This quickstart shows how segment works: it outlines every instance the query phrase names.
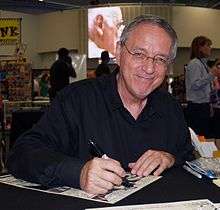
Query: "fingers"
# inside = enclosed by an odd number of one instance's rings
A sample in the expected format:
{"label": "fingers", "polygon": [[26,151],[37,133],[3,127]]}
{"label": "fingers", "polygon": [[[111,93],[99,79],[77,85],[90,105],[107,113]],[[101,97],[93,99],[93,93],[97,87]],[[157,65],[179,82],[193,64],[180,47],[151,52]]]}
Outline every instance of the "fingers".
{"label": "fingers", "polygon": [[103,184],[106,185],[108,181],[109,184],[106,186],[108,190],[112,189],[114,186],[118,186],[121,185],[122,181],[122,177],[123,177],[126,175],[120,176],[117,174],[113,172],[109,171],[103,171],[103,172],[100,177],[101,179],[107,181]]}
{"label": "fingers", "polygon": [[98,195],[99,194],[104,194],[108,192],[110,190],[116,185],[120,185],[122,182],[122,177],[126,176],[125,175],[125,172],[118,161],[108,158],[109,159],[98,158],[94,158],[86,163],[83,167],[81,171],[80,178],[80,188],[87,192]]}
{"label": "fingers", "polygon": [[108,171],[110,171],[116,174],[121,177],[124,177],[126,173],[125,173],[124,169],[120,166],[122,165],[117,161],[113,159],[109,158],[107,159],[106,159],[100,162],[100,167]]}
{"label": "fingers", "polygon": [[131,163],[129,163],[128,166],[131,170],[134,166],[136,164],[133,162]]}
{"label": "fingers", "polygon": [[152,150],[149,150],[143,154],[133,166],[131,172],[133,174],[138,174],[136,175],[141,176],[143,175],[142,173],[144,165],[143,167],[144,164],[145,166],[145,168],[149,168],[149,164],[153,161],[151,159],[153,158],[151,157],[153,152]]}
{"label": "fingers", "polygon": [[139,176],[147,176],[152,173],[157,176],[161,174],[165,169],[169,168],[174,164],[175,160],[174,156],[166,152],[153,150],[149,150],[143,154],[138,160],[136,163],[130,163],[129,166],[132,170],[131,171],[132,174],[135,174]]}
{"label": "fingers", "polygon": [[89,182],[88,183],[84,188],[81,188],[88,193],[93,194],[91,195],[95,195],[106,194],[108,191],[108,189],[101,187],[98,186]]}

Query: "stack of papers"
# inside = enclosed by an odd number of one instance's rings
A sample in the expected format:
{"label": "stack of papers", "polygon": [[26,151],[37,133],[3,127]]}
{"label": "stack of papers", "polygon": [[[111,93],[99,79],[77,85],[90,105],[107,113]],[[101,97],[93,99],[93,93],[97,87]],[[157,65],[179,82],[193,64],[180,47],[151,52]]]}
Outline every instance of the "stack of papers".
{"label": "stack of papers", "polygon": [[192,161],[186,161],[186,164],[182,167],[188,171],[199,178],[203,178],[201,177],[204,176],[211,179],[215,179],[220,178],[220,158],[204,158],[202,157]]}
{"label": "stack of papers", "polygon": [[[212,182],[219,187],[220,187],[220,179],[214,179]],[[220,207],[220,206],[219,205],[219,207]]]}
{"label": "stack of papers", "polygon": [[97,208],[85,209],[88,210],[125,210],[123,209],[130,210],[219,210],[218,205],[213,204],[212,202],[206,199],[202,199],[204,200],[199,200],[183,201],[177,202],[163,203],[151,204],[137,205],[123,206],[111,207]]}
{"label": "stack of papers", "polygon": [[197,152],[198,150],[199,155],[202,157],[207,157],[205,158],[212,157],[213,157],[213,152],[218,150],[218,149],[215,144],[214,142],[200,142],[198,138],[198,137],[193,130],[189,127],[190,134],[191,136],[192,144],[194,147]]}
{"label": "stack of papers", "polygon": [[92,195],[82,190],[65,186],[57,187],[53,188],[49,188],[38,184],[25,181],[26,180],[17,179],[10,174],[0,176],[0,182],[3,183],[14,186],[28,189],[33,190],[42,191],[40,192],[56,194],[62,196],[67,196],[76,197],[89,200],[93,200],[95,201],[109,203],[113,204],[134,193],[146,186],[161,178],[161,176],[155,176],[151,175],[144,177],[139,177],[135,175],[128,173],[126,176],[128,180],[133,185],[129,186],[117,186],[106,194],[104,195]]}

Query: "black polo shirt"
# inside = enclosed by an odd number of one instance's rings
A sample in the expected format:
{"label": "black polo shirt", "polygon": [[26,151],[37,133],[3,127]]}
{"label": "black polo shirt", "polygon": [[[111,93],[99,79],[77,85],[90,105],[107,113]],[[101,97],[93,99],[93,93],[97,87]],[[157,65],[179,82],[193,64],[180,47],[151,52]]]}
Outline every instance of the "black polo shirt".
{"label": "black polo shirt", "polygon": [[145,152],[149,149],[153,149],[165,151],[173,154],[176,158],[176,164],[181,164],[184,160],[192,158],[192,147],[190,142],[189,133],[184,118],[181,106],[168,93],[158,89],[149,95],[147,104],[136,121],[125,107],[124,107],[117,90],[116,76],[117,72],[113,72],[110,76],[102,77],[96,79],[80,81],[72,84],[59,93],[49,109],[37,124],[29,131],[19,138],[9,158],[8,164],[8,168],[11,173],[18,177],[46,185],[66,185],[78,187],[80,171],[86,161],[92,158],[89,149],[88,140],[93,139],[105,152],[110,157],[120,161],[123,167],[127,168],[129,162],[134,162]]}

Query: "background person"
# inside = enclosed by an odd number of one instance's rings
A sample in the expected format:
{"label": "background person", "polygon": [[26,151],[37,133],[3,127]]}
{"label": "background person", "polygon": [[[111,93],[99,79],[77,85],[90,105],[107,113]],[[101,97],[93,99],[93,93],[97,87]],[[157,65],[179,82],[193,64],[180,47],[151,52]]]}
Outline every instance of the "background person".
{"label": "background person", "polygon": [[[170,167],[181,164],[192,158],[192,147],[188,128],[185,122],[181,106],[170,94],[158,88],[164,79],[168,67],[175,57],[177,46],[177,39],[175,31],[166,21],[158,17],[145,15],[137,17],[126,26],[117,45],[116,58],[120,69],[105,77],[77,82],[60,91],[47,112],[33,128],[18,139],[8,159],[8,169],[14,176],[48,186],[58,186],[62,185],[74,187],[79,187],[87,192],[94,194],[104,194],[113,189],[115,185],[120,185],[125,174],[125,170],[130,170],[132,174],[140,176],[147,176],[152,173],[157,176]],[[92,157],[88,143],[90,139],[99,145],[109,158]]]}
{"label": "background person", "polygon": [[33,98],[36,97],[40,96],[40,91],[39,78],[35,78],[34,80],[33,78]]}
{"label": "background person", "polygon": [[48,95],[49,87],[49,75],[46,73],[44,73],[41,77],[39,82],[40,92],[40,96],[45,97],[49,96]]}
{"label": "background person", "polygon": [[210,39],[204,36],[198,36],[193,39],[191,46],[191,50],[190,61],[186,67],[185,76],[186,93],[187,107],[187,116],[190,127],[194,130],[196,134],[200,135],[209,136],[210,128],[210,102],[211,84],[215,77],[215,72],[209,69],[207,65],[207,60],[211,54],[211,45],[212,43]]}
{"label": "background person", "polygon": [[88,12],[88,34],[89,38],[88,49],[88,57],[91,58],[97,58],[100,56],[101,52],[106,50],[110,53],[110,57],[115,57],[116,43],[119,39],[122,25],[121,26],[122,20],[122,15],[120,7],[114,7],[104,8],[100,7],[100,8],[89,9]]}
{"label": "background person", "polygon": [[107,75],[111,73],[111,71],[109,67],[108,63],[110,60],[109,54],[108,51],[103,51],[101,54],[101,65],[100,63],[96,69],[96,77],[102,76],[103,75]]}
{"label": "background person", "polygon": [[211,101],[213,110],[212,125],[212,137],[219,139],[220,139],[220,58],[217,58],[212,68],[216,73],[217,77],[214,79],[213,84],[213,89],[211,95]]}
{"label": "background person", "polygon": [[54,97],[55,97],[58,91],[59,91],[68,85],[69,85],[69,77],[76,77],[75,69],[73,68],[72,64],[72,60],[70,56],[69,55],[69,50],[65,48],[60,48],[58,51],[58,60],[55,61],[52,65],[50,71],[50,87],[51,87],[49,91],[51,101]]}

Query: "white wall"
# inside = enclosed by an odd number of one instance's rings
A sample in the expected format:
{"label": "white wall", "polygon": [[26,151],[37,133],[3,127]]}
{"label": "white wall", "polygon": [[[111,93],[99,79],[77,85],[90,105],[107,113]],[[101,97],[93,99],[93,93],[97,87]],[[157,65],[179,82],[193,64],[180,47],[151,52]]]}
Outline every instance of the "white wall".
{"label": "white wall", "polygon": [[173,7],[173,13],[172,24],[177,33],[177,34],[179,38],[179,46],[182,47],[189,47],[191,43],[192,40],[195,36],[202,35],[209,37],[213,42],[213,47],[216,48],[220,48],[220,29],[219,25],[220,17],[220,10],[202,8],[190,7],[184,7],[181,6],[177,7]]}
{"label": "white wall", "polygon": [[[10,12],[0,10],[0,18],[22,18],[21,27],[21,32],[22,42],[27,44],[27,50],[26,54],[29,60],[32,64],[32,68],[49,68],[51,64],[54,60],[54,55],[60,47],[65,47],[71,50],[79,50],[79,52],[83,52],[82,47],[79,40],[81,36],[82,31],[81,26],[86,27],[84,26],[86,23],[80,25],[81,16],[84,15],[81,11],[77,10],[51,13],[39,15],[32,15],[20,13]],[[0,55],[12,55],[15,49],[15,45],[5,45],[0,47]],[[46,60],[48,57],[48,63]],[[83,47],[85,50],[85,45]]]}
{"label": "white wall", "polygon": [[220,10],[202,8],[177,6],[173,8],[173,13],[172,24],[177,33],[179,40],[178,46],[179,46],[177,57],[175,61],[174,68],[174,75],[178,75],[183,74],[184,64],[187,64],[189,61],[190,52],[190,48],[189,48],[194,37],[199,36],[197,35],[202,35],[206,36],[211,39],[213,43],[212,47],[214,48],[212,51],[212,59],[220,57],[220,29],[219,25],[220,17]]}
{"label": "white wall", "polygon": [[38,45],[36,50],[40,53],[44,52],[57,51],[58,48],[65,47],[69,49],[73,49],[76,48],[76,42],[75,44],[74,34],[76,34],[77,29],[77,25],[75,19],[76,19],[73,11],[64,11],[62,12],[57,12],[40,15],[38,18],[39,24],[39,32],[40,36],[38,38]]}

